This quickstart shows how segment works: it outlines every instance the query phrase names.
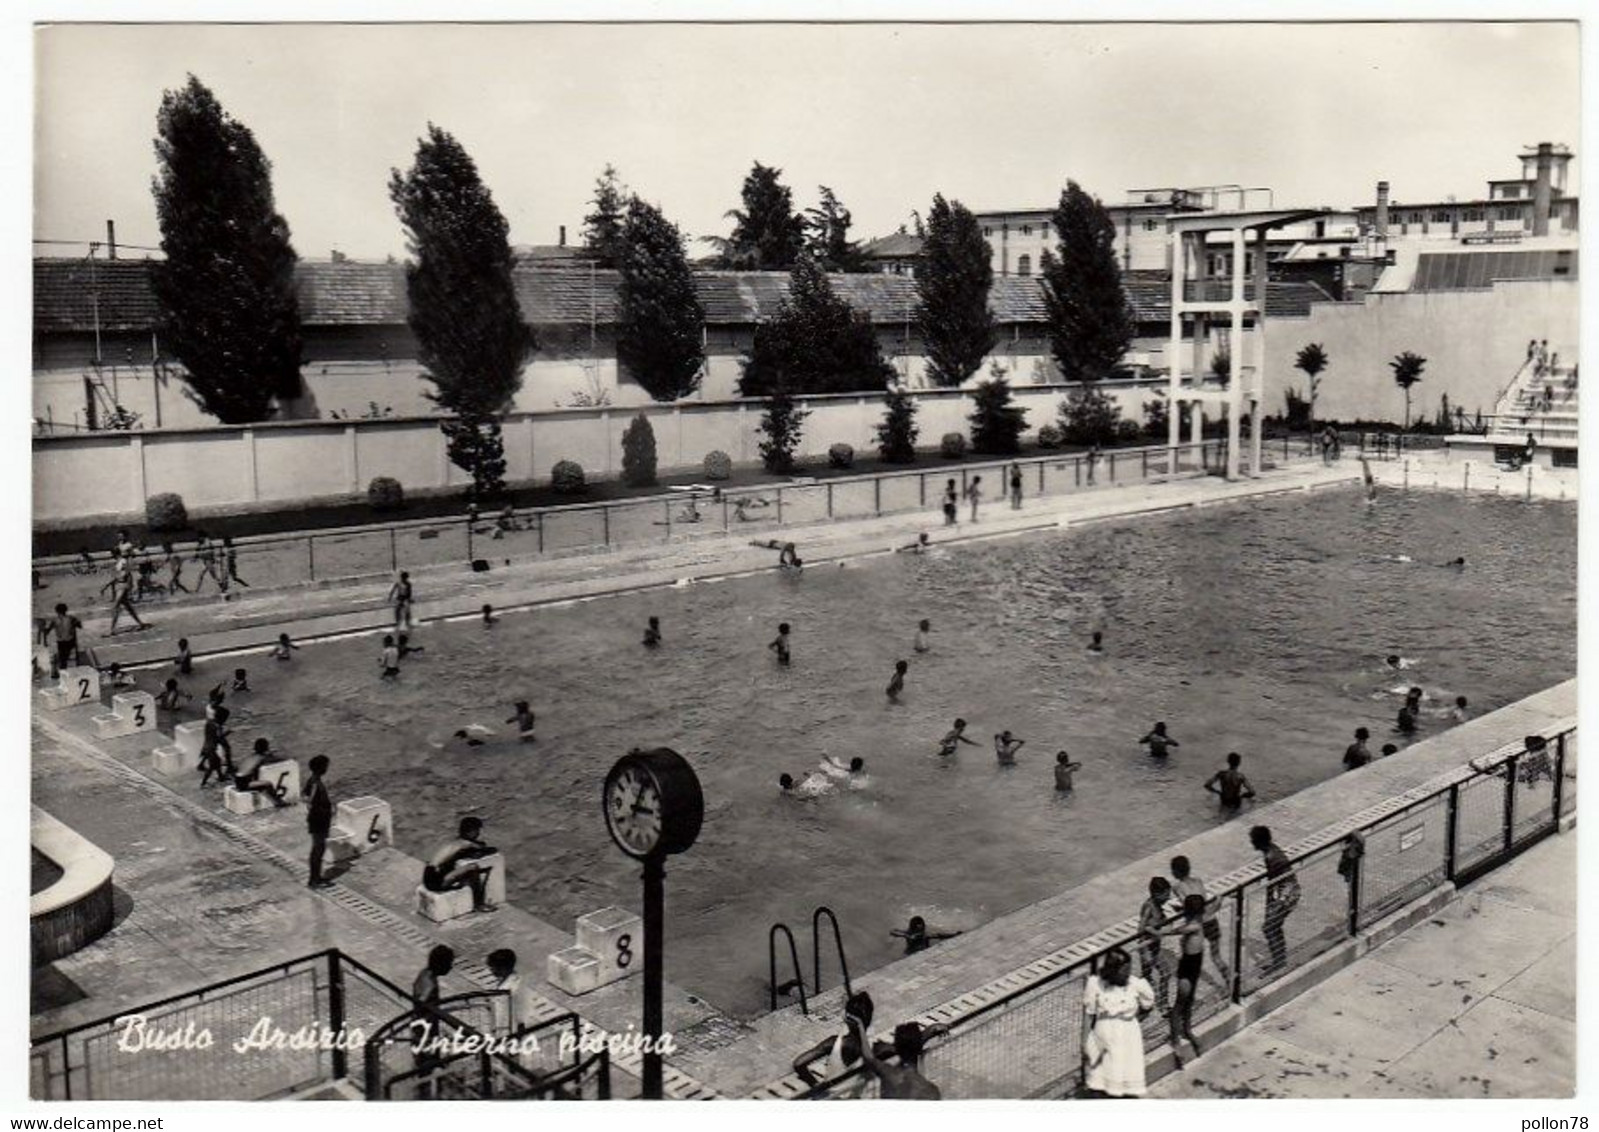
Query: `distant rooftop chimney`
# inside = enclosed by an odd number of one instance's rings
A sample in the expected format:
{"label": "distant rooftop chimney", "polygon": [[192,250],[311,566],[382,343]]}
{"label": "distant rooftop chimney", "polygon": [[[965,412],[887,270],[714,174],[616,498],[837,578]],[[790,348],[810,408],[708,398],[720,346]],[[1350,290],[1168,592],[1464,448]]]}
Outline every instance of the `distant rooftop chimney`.
{"label": "distant rooftop chimney", "polygon": [[1375,234],[1380,239],[1386,239],[1388,233],[1389,219],[1390,184],[1385,180],[1377,183],[1376,198]]}
{"label": "distant rooftop chimney", "polygon": [[1533,236],[1544,236],[1548,235],[1551,206],[1551,183],[1554,149],[1552,143],[1542,142],[1537,145],[1535,157],[1536,171],[1534,187]]}
{"label": "distant rooftop chimney", "polygon": [[560,247],[565,247],[567,242],[566,227],[564,224],[559,227],[559,239],[558,243]]}

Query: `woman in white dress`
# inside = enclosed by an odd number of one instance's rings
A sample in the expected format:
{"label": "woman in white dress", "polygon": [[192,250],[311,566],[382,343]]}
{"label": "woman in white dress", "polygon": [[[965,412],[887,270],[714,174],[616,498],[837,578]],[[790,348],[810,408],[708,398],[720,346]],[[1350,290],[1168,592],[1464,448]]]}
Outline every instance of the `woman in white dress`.
{"label": "woman in white dress", "polygon": [[1155,1006],[1155,992],[1147,980],[1132,973],[1132,961],[1127,952],[1117,947],[1105,955],[1098,974],[1086,979],[1083,1003],[1084,1018],[1082,1048],[1085,1072],[1084,1081],[1087,1090],[1114,1097],[1141,1097],[1146,1090],[1144,1045],[1139,1020]]}

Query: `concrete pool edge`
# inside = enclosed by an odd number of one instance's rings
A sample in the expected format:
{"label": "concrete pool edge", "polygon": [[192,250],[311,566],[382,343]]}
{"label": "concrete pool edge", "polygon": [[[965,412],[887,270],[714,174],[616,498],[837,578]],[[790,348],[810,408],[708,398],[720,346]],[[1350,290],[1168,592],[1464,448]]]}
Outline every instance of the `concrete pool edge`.
{"label": "concrete pool edge", "polygon": [[32,848],[60,868],[62,874],[47,887],[30,895],[30,936],[33,967],[39,967],[78,950],[107,933],[113,925],[113,857],[59,820],[35,805],[31,807],[30,834]]}
{"label": "concrete pool edge", "polygon": [[[1148,876],[1165,873],[1170,856],[1183,852],[1214,890],[1255,876],[1261,868],[1245,837],[1250,824],[1269,824],[1290,854],[1405,805],[1454,775],[1468,772],[1467,760],[1518,744],[1523,737],[1574,719],[1577,708],[1575,677],[1409,747],[1398,755],[1316,784],[1073,887],[983,924],[963,936],[857,976],[853,985],[874,995],[879,1029],[891,1030],[894,1022],[912,1019],[944,1021],[1084,958],[1126,932]],[[750,1039],[690,1060],[683,1067],[728,1096],[794,1096],[804,1088],[776,1051],[792,1056],[839,1026],[842,1004],[840,993],[832,990],[811,1002],[812,1017],[804,1018],[795,1006],[753,1020]],[[769,1070],[764,1077],[750,1066],[758,1058]],[[1298,982],[1299,971],[1283,981]]]}

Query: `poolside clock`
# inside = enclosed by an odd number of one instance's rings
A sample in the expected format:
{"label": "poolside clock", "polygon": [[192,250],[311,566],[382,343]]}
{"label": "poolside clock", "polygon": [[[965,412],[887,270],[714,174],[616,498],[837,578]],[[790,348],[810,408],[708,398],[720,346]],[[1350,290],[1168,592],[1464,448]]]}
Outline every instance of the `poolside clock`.
{"label": "poolside clock", "polygon": [[670,748],[634,749],[617,761],[606,776],[602,796],[602,809],[609,834],[625,854],[642,861],[644,950],[642,1030],[649,1044],[643,1055],[643,1097],[658,1100],[662,1095],[662,1060],[657,1048],[662,1030],[663,927],[665,857],[687,851],[695,842],[702,824],[704,807],[702,790],[696,774],[684,758]]}

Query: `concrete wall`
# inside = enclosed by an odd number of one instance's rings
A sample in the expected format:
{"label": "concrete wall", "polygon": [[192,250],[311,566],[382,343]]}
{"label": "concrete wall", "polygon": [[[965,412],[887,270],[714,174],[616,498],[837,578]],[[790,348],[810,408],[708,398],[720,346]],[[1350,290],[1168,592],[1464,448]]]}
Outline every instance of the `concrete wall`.
{"label": "concrete wall", "polygon": [[[142,512],[144,499],[157,492],[178,492],[190,508],[270,505],[363,493],[373,476],[393,476],[411,491],[465,485],[468,477],[448,460],[443,436],[434,418],[277,422],[247,427],[218,427],[35,437],[33,450],[34,514],[37,520],[66,521]],[[640,410],[649,418],[656,437],[658,465],[662,471],[699,469],[710,450],[726,451],[738,465],[759,462],[761,400],[577,409],[510,415],[503,426],[509,481],[545,482],[557,460],[576,460],[594,480],[620,474],[622,433]],[[802,398],[812,415],[804,423],[800,455],[823,456],[832,443],[848,443],[863,455],[875,452],[875,429],[884,411],[879,395],[834,395]],[[962,390],[916,391],[921,446],[936,447],[944,432],[969,433],[970,395]],[[1032,430],[1055,419],[1067,386],[1017,386],[1016,397]],[[1104,385],[1128,419],[1142,420],[1142,404],[1156,397],[1156,382],[1117,382]]]}
{"label": "concrete wall", "polygon": [[1412,416],[1434,416],[1442,393],[1468,413],[1492,413],[1495,399],[1524,361],[1528,339],[1547,339],[1551,349],[1570,361],[1579,361],[1580,283],[1569,280],[1503,282],[1489,290],[1368,295],[1362,303],[1314,304],[1308,318],[1269,320],[1266,325],[1265,409],[1271,415],[1283,413],[1287,387],[1306,395],[1306,376],[1293,367],[1296,352],[1307,343],[1320,342],[1331,360],[1319,383],[1317,415],[1337,419],[1402,420],[1405,402],[1387,363],[1407,349],[1428,359],[1421,381],[1412,390]]}

